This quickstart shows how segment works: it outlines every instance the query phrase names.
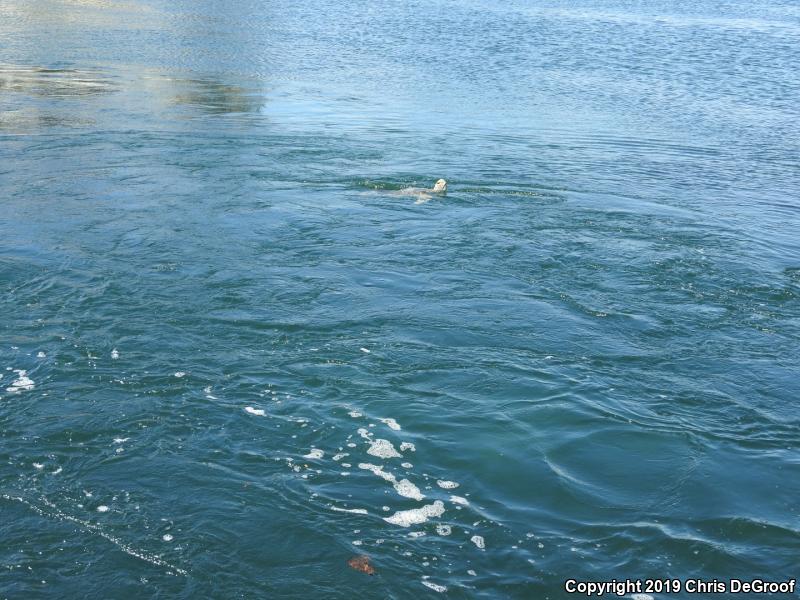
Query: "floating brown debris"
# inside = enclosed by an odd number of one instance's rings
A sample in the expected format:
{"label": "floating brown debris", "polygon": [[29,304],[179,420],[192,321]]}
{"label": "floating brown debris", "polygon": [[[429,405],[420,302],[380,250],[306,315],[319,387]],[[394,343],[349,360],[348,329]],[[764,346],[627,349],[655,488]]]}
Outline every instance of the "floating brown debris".
{"label": "floating brown debris", "polygon": [[370,562],[370,557],[363,555],[359,556],[356,556],[348,560],[348,565],[355,570],[366,574],[371,575],[375,574],[375,569]]}

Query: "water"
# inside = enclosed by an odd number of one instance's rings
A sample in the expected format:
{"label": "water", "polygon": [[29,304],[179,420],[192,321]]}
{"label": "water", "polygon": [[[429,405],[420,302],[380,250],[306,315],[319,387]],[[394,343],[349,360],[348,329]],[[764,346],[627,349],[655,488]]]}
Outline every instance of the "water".
{"label": "water", "polygon": [[[796,578],[800,473],[797,361],[800,356],[800,246],[798,242],[800,9],[788,0],[679,3],[594,0],[585,3],[471,0],[351,3],[314,0],[282,2],[0,0],[0,598],[565,598],[565,578]],[[448,195],[422,203],[393,193],[406,185],[429,187],[441,176],[449,180]],[[346,561],[364,553],[372,559],[374,577],[350,569]]]}

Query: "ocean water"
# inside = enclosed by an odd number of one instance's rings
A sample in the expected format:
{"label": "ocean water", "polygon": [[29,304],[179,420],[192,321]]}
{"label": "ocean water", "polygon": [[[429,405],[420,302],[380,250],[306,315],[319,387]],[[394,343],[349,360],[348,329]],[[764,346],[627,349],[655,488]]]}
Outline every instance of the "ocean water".
{"label": "ocean water", "polygon": [[[437,0],[397,2],[146,0],[0,0],[0,598],[470,598],[565,599],[564,580],[796,578],[800,535],[800,160],[800,8],[792,0],[665,2],[642,0]],[[406,186],[429,187],[441,176],[449,181],[448,194],[427,199],[395,193]],[[355,555],[370,557],[373,577],[347,566]]]}

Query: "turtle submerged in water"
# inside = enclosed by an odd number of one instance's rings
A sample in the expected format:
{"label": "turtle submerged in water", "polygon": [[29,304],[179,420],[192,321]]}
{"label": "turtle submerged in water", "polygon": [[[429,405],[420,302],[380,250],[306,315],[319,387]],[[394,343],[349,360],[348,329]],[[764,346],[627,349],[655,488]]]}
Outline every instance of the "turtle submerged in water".
{"label": "turtle submerged in water", "polygon": [[371,575],[375,574],[375,569],[372,565],[369,557],[365,555],[355,556],[348,560],[348,565],[355,570],[366,574]]}
{"label": "turtle submerged in water", "polygon": [[417,203],[422,203],[432,199],[432,194],[437,194],[442,195],[446,193],[447,189],[447,180],[440,178],[434,184],[433,188],[427,188],[409,187],[401,189],[397,193],[401,195],[410,195],[417,196]]}
{"label": "turtle submerged in water", "polygon": [[439,178],[432,188],[407,187],[399,190],[399,193],[411,195],[415,194],[424,193],[430,194],[435,193],[446,193],[447,189],[447,180]]}

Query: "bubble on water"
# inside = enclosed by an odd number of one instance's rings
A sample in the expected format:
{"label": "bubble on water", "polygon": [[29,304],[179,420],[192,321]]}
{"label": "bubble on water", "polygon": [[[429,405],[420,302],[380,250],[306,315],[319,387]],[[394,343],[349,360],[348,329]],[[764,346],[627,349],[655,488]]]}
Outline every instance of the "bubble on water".
{"label": "bubble on water", "polygon": [[245,412],[258,416],[266,416],[265,410],[261,409],[257,409],[253,407],[249,406],[248,406],[244,408]]}
{"label": "bubble on water", "polygon": [[40,463],[33,463],[32,465],[35,469],[40,470],[44,468],[44,465]]}
{"label": "bubble on water", "polygon": [[401,427],[394,418],[380,418],[379,421],[380,421],[387,425],[390,429],[395,430],[401,430]]}
{"label": "bubble on water", "polygon": [[46,358],[46,353],[43,351],[39,351],[36,356],[38,357],[36,358]]}
{"label": "bubble on water", "polygon": [[309,453],[303,456],[304,458],[313,459],[319,459],[323,458],[324,454],[324,451],[320,450],[321,449],[312,448]]}
{"label": "bubble on water", "polygon": [[401,463],[401,466],[406,469],[410,469],[413,468],[413,464],[408,462],[405,462]]}
{"label": "bubble on water", "polygon": [[419,488],[407,479],[402,479],[394,485],[396,491],[401,496],[419,501],[423,500],[425,496],[420,492]]}
{"label": "bubble on water", "polygon": [[351,411],[348,413],[350,417],[354,418],[358,418],[363,416],[364,415],[360,412],[353,410],[355,411]]}
{"label": "bubble on water", "polygon": [[368,454],[381,458],[402,458],[402,456],[387,439],[377,439],[375,440],[370,440],[370,447],[367,451]]}
{"label": "bubble on water", "polygon": [[419,488],[407,479],[398,480],[393,474],[385,471],[379,466],[368,463],[359,463],[358,467],[363,470],[367,470],[380,477],[386,481],[391,483],[399,495],[405,497],[417,500],[422,500],[425,496],[420,492]]}
{"label": "bubble on water", "polygon": [[119,358],[119,353],[117,349],[116,348],[111,350],[111,358],[115,360]]}
{"label": "bubble on water", "polygon": [[480,549],[485,549],[485,541],[483,537],[478,535],[474,535],[469,539]]}
{"label": "bubble on water", "polygon": [[395,476],[390,473],[383,471],[381,467],[370,463],[359,463],[358,466],[360,469],[367,470],[387,481],[391,482],[395,482],[396,480]]}
{"label": "bubble on water", "polygon": [[412,525],[424,523],[430,518],[441,516],[445,511],[444,505],[442,501],[437,500],[432,504],[419,508],[396,512],[391,516],[383,519],[389,523],[403,527],[408,527]]}
{"label": "bubble on water", "polygon": [[96,508],[97,512],[101,512],[102,513],[107,512],[110,510],[108,506],[104,505],[101,505]]}
{"label": "bubble on water", "polygon": [[436,530],[438,535],[444,536],[448,536],[452,533],[452,529],[450,525],[447,525],[441,524],[436,526]]}
{"label": "bubble on water", "polygon": [[17,377],[6,390],[7,392],[18,393],[24,391],[32,391],[35,387],[35,382],[27,376],[27,370],[13,370],[17,375]]}
{"label": "bubble on water", "polygon": [[355,514],[368,514],[368,511],[366,509],[356,508],[352,509],[348,509],[331,506],[331,510],[338,512],[350,513]]}
{"label": "bubble on water", "polygon": [[170,534],[165,534],[162,536],[162,540],[166,542],[169,542],[173,540],[174,539],[172,535]]}
{"label": "bubble on water", "polygon": [[455,482],[446,480],[437,480],[437,484],[440,488],[445,489],[454,489],[460,486],[459,485],[459,484]]}
{"label": "bubble on water", "polygon": [[446,586],[437,584],[427,581],[423,579],[421,583],[427,587],[437,592],[441,593],[446,592],[448,588]]}
{"label": "bubble on water", "polygon": [[477,576],[477,574],[474,570],[470,569],[468,571],[467,569],[467,574],[471,575],[472,576]]}
{"label": "bubble on water", "polygon": [[188,373],[181,371],[179,371],[174,373],[174,377],[178,378],[182,378],[186,376],[187,374]]}
{"label": "bubble on water", "polygon": [[42,502],[47,508],[42,508],[20,497],[13,497],[3,493],[0,498],[19,502],[27,506],[39,515],[73,523],[89,533],[100,537],[113,544],[119,549],[129,555],[154,565],[169,569],[170,574],[188,575],[187,571],[167,562],[160,557],[136,548],[130,545],[119,538],[104,531],[100,525],[76,517],[63,512],[52,502],[42,497]]}
{"label": "bubble on water", "polygon": [[400,445],[400,450],[403,451],[408,451],[415,452],[416,450],[415,446],[413,443],[407,442],[402,442]]}

